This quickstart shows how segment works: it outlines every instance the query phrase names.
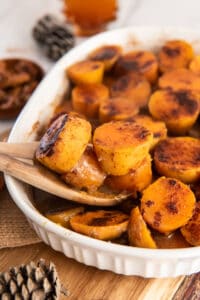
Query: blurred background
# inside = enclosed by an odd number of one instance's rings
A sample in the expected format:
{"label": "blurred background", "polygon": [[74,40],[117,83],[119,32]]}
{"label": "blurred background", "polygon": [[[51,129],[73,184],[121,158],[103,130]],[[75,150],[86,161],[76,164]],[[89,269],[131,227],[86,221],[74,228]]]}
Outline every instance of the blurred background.
{"label": "blurred background", "polygon": [[[0,0],[0,56],[14,56],[18,55],[35,59],[40,62],[47,71],[51,67],[53,63],[43,55],[34,40],[32,36],[31,32],[38,19],[47,14],[52,14],[66,23],[66,17],[64,13],[65,4],[64,0],[36,0],[32,1],[22,0]],[[170,0],[166,1],[162,0],[116,0],[118,7],[116,11],[116,18],[112,21],[106,24],[105,30],[128,26],[128,25],[145,26],[166,26],[189,27],[200,30],[200,0]],[[76,37],[76,43],[80,43],[84,38]],[[102,3],[102,1],[98,1],[92,0],[93,4]],[[82,1],[78,2],[86,2],[86,0]],[[72,0],[65,0],[70,2]]]}

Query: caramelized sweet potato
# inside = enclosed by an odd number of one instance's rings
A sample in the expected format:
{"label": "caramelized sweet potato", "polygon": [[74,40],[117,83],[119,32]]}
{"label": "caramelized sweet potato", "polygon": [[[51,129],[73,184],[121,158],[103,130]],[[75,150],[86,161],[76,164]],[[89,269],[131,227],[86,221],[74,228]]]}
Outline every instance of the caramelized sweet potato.
{"label": "caramelized sweet potato", "polygon": [[144,219],[151,227],[160,232],[167,234],[183,226],[188,222],[192,215],[195,205],[196,200],[194,195],[190,188],[179,180],[172,178],[161,177],[152,184],[147,187],[143,192],[141,200],[141,211]]}
{"label": "caramelized sweet potato", "polygon": [[114,98],[109,98],[101,103],[99,109],[99,121],[102,123],[108,122],[114,120],[125,120],[134,116],[139,112],[139,109],[135,102],[129,99],[120,97],[116,97]]}
{"label": "caramelized sweet potato", "polygon": [[121,212],[116,210],[112,211],[98,210],[100,211],[94,211],[88,212],[74,216],[74,217],[70,218],[70,222],[71,228],[75,231],[94,238],[102,240],[111,240],[119,237],[122,233],[126,231],[128,226],[129,216]]}
{"label": "caramelized sweet potato", "polygon": [[200,140],[195,138],[187,137],[175,137],[173,138],[168,138],[159,142],[155,148],[154,153],[154,161],[155,167],[158,173],[165,176],[170,177],[176,178],[180,180],[185,183],[193,183],[199,179],[200,169]]}
{"label": "caramelized sweet potato", "polygon": [[190,219],[186,225],[181,228],[181,232],[184,237],[188,243],[194,246],[200,246],[200,202],[197,202],[196,205],[194,212],[191,219]]}
{"label": "caramelized sweet potato", "polygon": [[132,74],[125,75],[119,78],[111,87],[111,97],[120,97],[127,98],[131,100],[140,108],[146,106],[151,92],[151,87],[148,81],[142,76],[136,73],[137,74],[130,73]]}
{"label": "caramelized sweet potato", "polygon": [[87,144],[91,137],[91,126],[89,122],[72,114],[62,114],[52,123],[40,141],[40,144],[36,152],[36,158],[39,162],[47,167],[52,170],[59,173],[64,173],[72,169],[78,161],[86,148]]}
{"label": "caramelized sweet potato", "polygon": [[128,226],[128,236],[129,242],[131,246],[135,246],[145,248],[153,248],[153,249],[157,248],[156,244],[151,235],[151,233],[146,224],[142,216],[138,207],[136,207],[132,209]]}
{"label": "caramelized sweet potato", "polygon": [[113,176],[111,175],[106,178],[105,183],[106,184],[113,190],[118,191],[125,191],[134,192],[132,193],[140,192],[150,184],[152,180],[151,158],[151,157],[148,153],[147,155],[139,166],[135,169],[131,170],[128,174],[120,176]]}
{"label": "caramelized sweet potato", "polygon": [[102,101],[108,98],[109,94],[109,90],[108,89],[105,85],[99,83],[97,84],[92,84],[88,85],[76,86],[72,91],[72,105],[74,110],[84,115],[89,118],[94,118],[98,116],[99,107]]}
{"label": "caramelized sweet potato", "polygon": [[165,123],[161,121],[156,120],[151,117],[147,115],[146,115],[139,114],[130,119],[132,120],[131,121],[135,122],[144,127],[148,129],[153,135],[153,139],[152,144],[150,149],[154,148],[157,143],[161,140],[167,137],[167,129]]}
{"label": "caramelized sweet potato", "polygon": [[54,114],[53,118],[56,118],[54,117],[61,115],[59,114],[67,113],[71,112],[73,109],[72,110],[72,105],[71,101],[67,100],[64,101],[59,105],[55,108]]}
{"label": "caramelized sweet potato", "polygon": [[70,218],[80,213],[84,212],[84,207],[80,206],[60,211],[50,212],[44,215],[48,218],[48,219],[64,227],[70,228],[69,227],[69,222]]}
{"label": "caramelized sweet potato", "polygon": [[104,70],[104,65],[102,62],[96,61],[85,60],[76,63],[70,66],[67,70],[67,74],[70,79],[76,84],[88,84],[101,83],[103,78]]}
{"label": "caramelized sweet potato", "polygon": [[200,55],[196,55],[198,56],[195,56],[191,62],[190,61],[189,69],[199,76],[200,74]]}
{"label": "caramelized sweet potato", "polygon": [[158,63],[157,59],[153,53],[149,51],[133,51],[125,54],[120,57],[117,62],[115,68],[115,73],[118,75],[124,75],[130,72],[138,73],[143,75],[150,83],[155,83],[158,77]]}
{"label": "caramelized sweet potato", "polygon": [[179,68],[181,69],[177,69],[164,73],[159,79],[158,84],[161,89],[170,89],[174,91],[187,90],[200,93],[200,77],[189,69]]}
{"label": "caramelized sweet potato", "polygon": [[169,131],[174,134],[182,135],[189,131],[189,130],[193,125],[197,119],[199,112],[200,105],[199,104],[199,98],[200,100],[199,94],[189,91],[178,91],[174,92],[170,90],[159,90],[151,95],[148,106],[151,114],[154,118],[163,121],[166,125]]}
{"label": "caramelized sweet potato", "polygon": [[103,78],[103,83],[110,91],[110,89],[116,80],[116,78],[111,75],[113,74],[108,74],[110,73],[106,74],[105,75]]}
{"label": "caramelized sweet potato", "polygon": [[149,150],[150,146],[152,142],[153,135],[145,128],[139,125],[132,122],[120,121],[106,123],[100,126],[95,129],[93,139],[94,149],[97,155],[100,164],[102,168],[107,174],[116,175],[118,176],[127,174],[129,171],[138,167],[146,156]]}
{"label": "caramelized sweet potato", "polygon": [[85,189],[89,191],[94,191],[98,189],[103,183],[104,180],[106,176],[105,172],[101,169],[95,154],[91,146],[88,145],[85,151],[78,162],[73,168],[72,170],[64,174],[62,174],[62,179],[69,184],[79,189]]}
{"label": "caramelized sweet potato", "polygon": [[107,45],[98,48],[92,52],[90,53],[88,58],[95,61],[100,61],[104,63],[104,68],[106,71],[110,70],[119,57],[122,52],[122,48],[120,46],[112,45]]}
{"label": "caramelized sweet potato", "polygon": [[194,55],[194,52],[192,46],[187,42],[183,40],[172,40],[165,43],[158,54],[159,65],[159,69],[163,72],[164,72],[179,68],[183,68],[188,67],[188,66]]}

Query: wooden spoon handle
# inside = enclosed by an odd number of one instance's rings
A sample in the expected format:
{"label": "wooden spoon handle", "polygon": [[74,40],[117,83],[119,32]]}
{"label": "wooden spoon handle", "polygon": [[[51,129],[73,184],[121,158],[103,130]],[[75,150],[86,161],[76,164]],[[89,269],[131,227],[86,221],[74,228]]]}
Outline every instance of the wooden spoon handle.
{"label": "wooden spoon handle", "polygon": [[85,192],[75,190],[69,187],[59,179],[60,178],[40,165],[32,165],[21,161],[4,154],[0,154],[0,171],[1,171],[35,187],[65,199],[71,200],[80,203],[92,205],[99,205],[106,206],[115,205],[123,200],[128,195],[109,195],[103,194],[95,195],[89,194]]}
{"label": "wooden spoon handle", "polygon": [[0,142],[0,153],[10,155],[15,157],[29,159],[33,159],[35,155],[35,152],[38,146],[39,146],[39,142],[35,142],[19,143],[12,143]]}

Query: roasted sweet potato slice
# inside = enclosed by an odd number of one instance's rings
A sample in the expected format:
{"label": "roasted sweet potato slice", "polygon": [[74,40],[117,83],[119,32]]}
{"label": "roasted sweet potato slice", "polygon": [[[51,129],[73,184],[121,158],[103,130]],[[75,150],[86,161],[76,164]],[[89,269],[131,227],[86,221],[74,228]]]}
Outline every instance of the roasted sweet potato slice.
{"label": "roasted sweet potato slice", "polygon": [[140,108],[146,106],[151,92],[151,87],[148,81],[142,76],[136,73],[137,74],[130,73],[132,74],[125,75],[119,78],[111,87],[111,96],[114,97],[121,97],[129,99],[133,101]]}
{"label": "roasted sweet potato slice", "polygon": [[176,91],[185,90],[183,91],[188,90],[200,93],[200,77],[189,69],[179,68],[181,69],[177,69],[164,73],[159,79],[158,84],[161,89],[170,89]]}
{"label": "roasted sweet potato slice", "polygon": [[70,79],[76,84],[88,84],[101,83],[103,78],[104,70],[104,65],[102,62],[96,61],[85,60],[76,63],[70,66],[67,70],[67,74]]}
{"label": "roasted sweet potato slice", "polygon": [[53,211],[46,214],[45,215],[47,218],[56,223],[64,227],[65,227],[69,228],[69,222],[70,218],[80,213],[84,212],[84,207],[80,206],[78,206],[73,208],[60,211]]}
{"label": "roasted sweet potato slice", "polygon": [[135,169],[131,170],[128,174],[120,176],[113,176],[111,175],[106,178],[105,183],[106,184],[113,190],[118,191],[129,191],[134,193],[139,192],[140,192],[150,184],[152,180],[151,158],[151,157],[148,153],[147,155],[139,166]]}
{"label": "roasted sweet potato slice", "polygon": [[126,231],[128,226],[129,216],[119,211],[115,210],[107,211],[103,210],[94,211],[88,212],[74,216],[74,217],[70,218],[70,222],[71,228],[75,231],[94,238],[102,240],[111,240],[119,237],[122,233]]}
{"label": "roasted sweet potato slice", "polygon": [[155,119],[159,120],[164,121],[169,131],[174,134],[182,135],[189,131],[189,130],[193,125],[197,119],[199,112],[200,107],[199,102],[200,97],[197,93],[190,91],[178,91],[174,92],[170,90],[159,90],[151,95],[148,106],[151,114]]}
{"label": "roasted sweet potato slice", "polygon": [[190,61],[189,69],[199,76],[200,74],[200,55],[196,55],[198,56],[195,56],[191,62]]}
{"label": "roasted sweet potato slice", "polygon": [[153,119],[151,116],[139,114],[130,119],[132,120],[131,121],[135,122],[142,126],[146,128],[151,132],[153,133],[153,139],[151,147],[151,149],[154,148],[157,143],[161,140],[167,137],[167,130],[166,126],[164,122]]}
{"label": "roasted sweet potato slice", "polygon": [[108,73],[104,75],[103,79],[103,83],[110,91],[111,86],[113,85],[116,80],[116,78],[110,73]]}
{"label": "roasted sweet potato slice", "polygon": [[188,222],[192,215],[195,205],[196,200],[194,195],[190,188],[179,180],[172,178],[161,177],[146,188],[143,192],[141,200],[141,211],[144,219],[151,227],[160,232],[167,234],[183,226]]}
{"label": "roasted sweet potato slice", "polygon": [[170,40],[172,41],[167,41],[163,46],[158,54],[159,65],[159,69],[163,72],[179,68],[183,68],[188,67],[188,66],[194,55],[194,52],[191,44],[183,40]]}
{"label": "roasted sweet potato slice", "polygon": [[188,243],[194,246],[200,246],[200,202],[197,202],[195,208],[194,212],[191,219],[190,219],[186,225],[181,228],[181,232],[184,237]]}
{"label": "roasted sweet potato slice", "polygon": [[133,72],[141,74],[151,83],[155,83],[158,77],[158,62],[156,57],[152,52],[148,51],[132,51],[122,55],[121,55],[117,62],[115,66],[115,71],[116,75],[124,75],[130,72]]}
{"label": "roasted sweet potato slice", "polygon": [[109,91],[107,87],[104,85],[99,83],[97,84],[92,84],[88,85],[76,86],[72,91],[72,105],[74,110],[84,115],[89,118],[95,118],[98,116],[99,108],[101,102],[109,97]]}
{"label": "roasted sweet potato slice", "polygon": [[146,224],[142,216],[138,207],[136,207],[132,209],[128,226],[128,236],[129,242],[131,246],[135,246],[145,248],[157,248],[156,244],[151,235],[151,233]]}
{"label": "roasted sweet potato slice", "polygon": [[107,45],[98,48],[92,52],[90,53],[88,58],[95,61],[100,61],[104,63],[104,68],[106,71],[110,70],[119,57],[122,52],[122,48],[120,46],[114,45]]}
{"label": "roasted sweet potato slice", "polygon": [[72,102],[70,100],[66,100],[64,101],[58,105],[55,109],[53,118],[57,118],[55,117],[58,116],[64,113],[68,113],[72,111],[73,110],[72,106]]}
{"label": "roasted sweet potato slice", "polygon": [[59,173],[64,173],[72,169],[78,161],[83,153],[91,137],[91,126],[89,122],[70,113],[71,114],[63,114],[56,118],[54,122],[50,126],[40,141],[40,144],[36,152],[36,158],[39,162],[47,167],[52,170]]}
{"label": "roasted sweet potato slice", "polygon": [[100,164],[102,168],[107,174],[116,175],[118,176],[127,174],[131,170],[137,168],[142,162],[147,155],[153,138],[152,134],[145,128],[139,125],[132,122],[120,121],[114,121],[112,122],[106,123],[100,126],[95,129],[93,139],[94,149],[97,155]]}
{"label": "roasted sweet potato slice", "polygon": [[154,161],[155,167],[158,173],[165,176],[170,177],[176,178],[186,183],[192,183],[198,180],[200,175],[200,143],[199,139],[188,137],[176,137],[172,138],[168,138],[159,142],[156,146],[154,152]]}
{"label": "roasted sweet potato slice", "polygon": [[102,123],[108,122],[114,120],[125,120],[132,117],[136,115],[139,111],[138,105],[133,101],[127,98],[117,97],[113,98],[109,98],[101,103],[99,109],[99,121]]}
{"label": "roasted sweet potato slice", "polygon": [[69,184],[79,189],[85,189],[89,191],[94,191],[100,187],[103,183],[104,180],[106,176],[105,172],[102,170],[100,166],[96,156],[92,148],[92,146],[88,145],[85,151],[78,162],[71,171],[68,172],[62,175],[62,179]]}

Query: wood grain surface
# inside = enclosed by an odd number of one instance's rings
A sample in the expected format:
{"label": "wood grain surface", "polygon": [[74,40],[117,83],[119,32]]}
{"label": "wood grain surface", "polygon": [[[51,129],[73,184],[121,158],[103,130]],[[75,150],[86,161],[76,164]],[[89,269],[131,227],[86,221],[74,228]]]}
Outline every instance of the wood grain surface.
{"label": "wood grain surface", "polygon": [[43,243],[17,248],[0,250],[0,271],[6,271],[12,266],[30,262],[32,260],[37,261],[41,258],[43,258],[47,261],[53,261],[57,268],[61,282],[67,291],[67,296],[63,295],[61,296],[61,300],[67,299],[74,300],[152,300],[196,300],[200,299],[200,273],[189,276],[181,276],[176,278],[158,279],[146,279],[135,276],[127,276],[115,274],[112,272],[99,270],[93,267],[89,267],[75,261],[66,257],[62,254],[55,251]]}

